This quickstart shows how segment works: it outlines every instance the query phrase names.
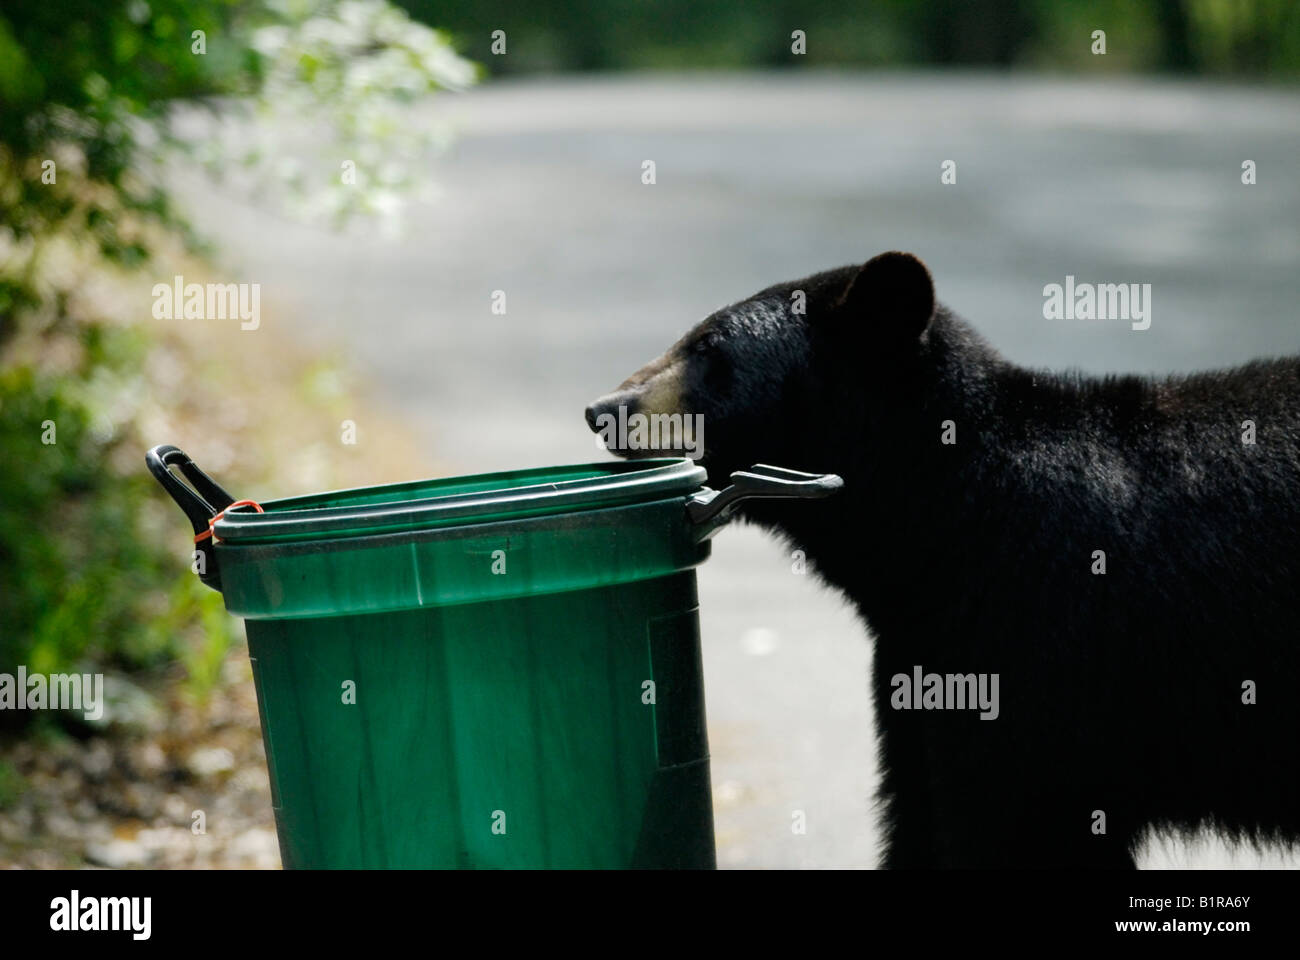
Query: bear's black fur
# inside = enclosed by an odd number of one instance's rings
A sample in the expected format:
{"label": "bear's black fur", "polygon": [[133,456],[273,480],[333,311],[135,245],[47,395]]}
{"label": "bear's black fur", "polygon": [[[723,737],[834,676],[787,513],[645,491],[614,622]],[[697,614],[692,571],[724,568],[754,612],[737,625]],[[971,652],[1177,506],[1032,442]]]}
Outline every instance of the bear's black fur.
{"label": "bear's black fur", "polygon": [[[960,318],[936,303],[929,273],[913,256],[890,252],[868,262],[773,287],[710,316],[670,350],[588,411],[589,420],[622,404],[630,411],[704,414],[704,463],[716,488],[730,472],[759,462],[843,476],[842,493],[819,502],[748,501],[742,514],[784,536],[856,604],[875,639],[874,700],[879,732],[885,867],[1134,867],[1133,850],[1147,832],[1210,828],[1235,841],[1295,843],[1300,832],[1300,358],[1258,361],[1231,370],[1160,378],[1043,373],[1007,363]],[[1000,675],[998,718],[983,721],[976,710],[894,710],[892,676],[924,672]],[[956,443],[941,444],[944,421],[952,421]],[[1256,444],[1243,443],[1247,419],[1255,423]]]}

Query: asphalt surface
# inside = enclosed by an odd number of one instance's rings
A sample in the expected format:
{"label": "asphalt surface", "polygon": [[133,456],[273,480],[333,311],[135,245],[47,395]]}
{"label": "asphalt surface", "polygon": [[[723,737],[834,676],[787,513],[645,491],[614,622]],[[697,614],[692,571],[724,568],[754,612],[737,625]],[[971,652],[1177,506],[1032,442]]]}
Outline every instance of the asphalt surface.
{"label": "asphalt surface", "polygon": [[[901,248],[925,258],[944,299],[1017,362],[1100,372],[1189,370],[1300,350],[1300,177],[1300,93],[1264,88],[1117,80],[1084,81],[979,75],[730,75],[505,81],[433,103],[428,112],[456,129],[455,148],[429,165],[442,197],[412,212],[405,239],[385,242],[363,228],[340,234],[293,224],[230,189],[180,177],[198,225],[221,244],[234,279],[261,282],[263,322],[291,336],[342,349],[448,470],[470,472],[603,458],[582,420],[583,408],[712,310],[772,283]],[[866,696],[871,643],[839,597],[793,570],[781,546],[751,529],[720,534],[700,582],[719,862],[734,867],[867,867],[875,864],[877,837],[870,799],[876,780],[871,710]],[[1152,283],[1152,328],[1136,333],[1123,321],[1045,321],[1042,288],[1069,275],[1083,281]],[[1297,862],[1274,851],[1229,851],[1215,843],[1165,843],[1147,852],[1145,865],[1240,866]],[[957,184],[939,183],[944,160],[956,161]],[[1244,160],[1256,161],[1258,184],[1240,183]],[[495,290],[506,291],[506,315],[490,312]],[[645,159],[656,162],[656,184],[640,182]],[[790,830],[796,810],[806,815],[806,834]]]}

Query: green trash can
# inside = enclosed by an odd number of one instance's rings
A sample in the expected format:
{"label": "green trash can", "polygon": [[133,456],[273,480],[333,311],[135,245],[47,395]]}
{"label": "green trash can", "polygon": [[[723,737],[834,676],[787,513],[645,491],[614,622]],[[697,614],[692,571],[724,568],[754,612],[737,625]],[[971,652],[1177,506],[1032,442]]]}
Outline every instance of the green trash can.
{"label": "green trash can", "polygon": [[150,470],[187,514],[196,533],[195,568],[246,624],[283,864],[292,868],[711,868],[715,863],[695,573],[734,503],[749,497],[820,497],[838,490],[840,479],[759,466],[732,476],[733,485],[718,493],[703,486],[706,471],[686,459],[664,459],[575,465],[371,487],[266,502],[236,501],[177,448],[164,444],[145,455]]}

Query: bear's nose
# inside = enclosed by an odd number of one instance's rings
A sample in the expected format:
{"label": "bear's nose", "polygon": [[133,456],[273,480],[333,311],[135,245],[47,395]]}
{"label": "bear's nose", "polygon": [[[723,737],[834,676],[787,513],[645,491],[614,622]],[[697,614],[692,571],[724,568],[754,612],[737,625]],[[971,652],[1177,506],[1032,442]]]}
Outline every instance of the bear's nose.
{"label": "bear's nose", "polygon": [[606,415],[613,416],[617,422],[619,409],[623,408],[625,416],[632,414],[638,405],[635,391],[621,390],[606,395],[595,400],[586,408],[585,417],[590,429],[594,432],[600,432],[599,418]]}

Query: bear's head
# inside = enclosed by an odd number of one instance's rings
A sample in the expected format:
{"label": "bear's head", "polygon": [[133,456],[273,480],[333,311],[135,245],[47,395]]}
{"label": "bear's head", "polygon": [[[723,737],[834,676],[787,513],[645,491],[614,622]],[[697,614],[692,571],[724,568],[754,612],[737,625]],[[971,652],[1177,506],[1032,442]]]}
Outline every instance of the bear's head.
{"label": "bear's head", "polygon": [[613,453],[630,458],[675,454],[695,457],[707,468],[712,485],[723,483],[731,472],[760,462],[801,470],[851,473],[869,420],[895,413],[901,397],[890,393],[922,353],[937,303],[927,267],[911,254],[888,251],[863,264],[824,272],[799,281],[776,285],[712,314],[656,359],[586,409],[587,422]]}

